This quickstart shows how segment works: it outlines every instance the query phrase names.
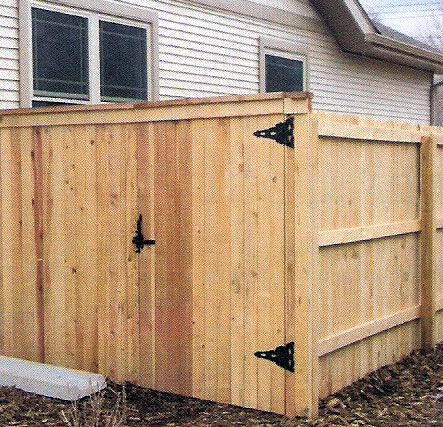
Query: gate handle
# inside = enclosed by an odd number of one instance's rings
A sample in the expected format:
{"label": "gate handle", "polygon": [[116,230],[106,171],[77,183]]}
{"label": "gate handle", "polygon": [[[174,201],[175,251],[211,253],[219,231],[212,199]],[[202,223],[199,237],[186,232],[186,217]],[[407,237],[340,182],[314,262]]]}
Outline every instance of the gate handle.
{"label": "gate handle", "polygon": [[152,239],[145,240],[141,229],[142,220],[142,216],[140,213],[137,223],[137,227],[135,235],[132,240],[132,241],[136,248],[135,253],[140,253],[142,248],[143,249],[145,245],[153,245],[155,244],[155,240],[150,240]]}

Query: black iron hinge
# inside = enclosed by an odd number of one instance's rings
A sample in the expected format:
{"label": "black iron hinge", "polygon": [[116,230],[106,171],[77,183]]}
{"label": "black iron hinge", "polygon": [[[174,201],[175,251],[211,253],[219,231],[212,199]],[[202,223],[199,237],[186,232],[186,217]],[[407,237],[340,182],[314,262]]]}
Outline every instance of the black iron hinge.
{"label": "black iron hinge", "polygon": [[285,121],[277,124],[273,127],[268,129],[260,130],[254,132],[254,136],[263,138],[267,138],[272,139],[281,144],[289,147],[294,149],[294,137],[293,133],[294,129],[294,119],[291,117]]}
{"label": "black iron hinge", "polygon": [[295,364],[294,359],[294,342],[290,342],[282,346],[278,346],[275,350],[265,351],[259,351],[255,353],[255,357],[262,358],[268,360],[289,371],[293,373]]}
{"label": "black iron hinge", "polygon": [[147,245],[151,245],[155,244],[155,240],[145,240],[141,230],[142,220],[142,215],[140,214],[137,222],[137,226],[136,233],[132,241],[136,248],[136,253],[140,253],[144,246]]}

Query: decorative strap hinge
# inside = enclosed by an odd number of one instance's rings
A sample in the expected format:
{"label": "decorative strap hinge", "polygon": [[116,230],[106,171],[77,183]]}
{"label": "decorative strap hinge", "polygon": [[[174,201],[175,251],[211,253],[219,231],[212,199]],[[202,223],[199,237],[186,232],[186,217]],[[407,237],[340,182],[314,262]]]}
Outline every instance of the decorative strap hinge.
{"label": "decorative strap hinge", "polygon": [[268,129],[260,130],[254,132],[254,136],[262,138],[267,138],[275,140],[278,143],[289,147],[294,149],[294,137],[293,133],[294,129],[294,120],[292,116],[285,121],[277,124],[273,127]]}
{"label": "decorative strap hinge", "polygon": [[294,373],[294,364],[295,366],[294,357],[294,342],[290,342],[282,346],[278,346],[275,350],[265,351],[258,351],[254,353],[256,357],[265,359],[270,361],[290,372]]}

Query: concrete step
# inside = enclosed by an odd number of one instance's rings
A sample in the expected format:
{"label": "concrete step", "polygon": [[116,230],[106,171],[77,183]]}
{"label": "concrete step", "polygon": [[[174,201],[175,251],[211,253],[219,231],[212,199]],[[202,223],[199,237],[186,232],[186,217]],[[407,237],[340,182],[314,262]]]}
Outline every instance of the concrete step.
{"label": "concrete step", "polygon": [[41,395],[69,401],[73,401],[89,395],[99,391],[106,387],[106,382],[103,375],[86,372],[46,364],[27,361],[25,360],[0,356],[0,386],[13,387],[29,392]]}

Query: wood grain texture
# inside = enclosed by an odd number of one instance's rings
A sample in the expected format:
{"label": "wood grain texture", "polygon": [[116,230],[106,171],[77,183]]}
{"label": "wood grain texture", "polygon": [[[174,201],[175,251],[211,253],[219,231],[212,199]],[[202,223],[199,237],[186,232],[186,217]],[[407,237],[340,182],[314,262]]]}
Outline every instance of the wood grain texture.
{"label": "wood grain texture", "polygon": [[33,142],[31,156],[32,163],[33,187],[34,192],[32,202],[32,207],[34,218],[34,225],[33,230],[35,246],[35,268],[36,274],[35,281],[37,334],[38,350],[38,362],[44,362],[45,358],[45,348],[44,341],[45,337],[44,328],[44,299],[43,288],[44,284],[43,267],[43,192],[42,184],[43,175],[42,152],[41,129],[37,127],[33,131]]}
{"label": "wood grain texture", "polygon": [[360,241],[367,241],[375,239],[383,238],[413,233],[421,231],[421,223],[418,219],[414,221],[411,221],[387,224],[374,225],[370,226],[349,228],[334,230],[330,230],[321,232],[319,238],[319,245],[323,247],[348,243],[352,243]]}
{"label": "wood grain texture", "polygon": [[284,343],[284,152],[283,147],[253,137],[253,131],[272,126],[283,120],[282,116],[264,118],[234,118],[219,120],[199,120],[192,123],[193,159],[193,227],[194,302],[193,387],[196,396],[284,413],[284,372],[270,362],[257,359],[253,354],[259,350],[269,350]]}
{"label": "wood grain texture", "polygon": [[231,271],[230,275],[231,289],[230,295],[231,315],[231,369],[230,373],[231,389],[231,402],[236,405],[244,406],[245,398],[244,382],[245,378],[245,330],[244,325],[245,313],[244,309],[245,299],[245,258],[244,249],[245,229],[244,225],[245,205],[245,163],[244,140],[247,136],[244,130],[244,121],[240,118],[232,118],[230,125],[230,159],[230,214],[231,220],[230,231]]}
{"label": "wood grain texture", "polygon": [[[64,178],[65,150],[65,144],[70,132],[66,132],[60,128],[42,130],[42,152],[44,168],[43,181],[43,201],[44,223],[43,227],[44,241],[44,273],[45,281],[44,285],[45,339],[45,362],[67,366],[75,365],[72,360],[74,348],[69,348],[66,341],[68,337],[74,335],[76,330],[71,327],[76,322],[72,317],[72,309],[66,306],[65,253],[65,194],[66,184]],[[69,325],[69,334],[65,329]]]}
{"label": "wood grain texture", "polygon": [[[420,323],[416,319],[421,300],[420,279],[422,268],[420,260],[420,233],[423,227],[420,217],[421,190],[430,183],[421,180],[420,152],[423,144],[416,144],[416,138],[425,132],[409,125],[397,124],[354,117],[346,117],[322,113],[317,115],[323,123],[334,123],[333,127],[323,128],[320,146],[320,176],[321,210],[320,255],[321,263],[320,286],[321,339],[320,354],[321,374],[320,393],[322,397],[365,375],[372,370],[398,360],[420,345]],[[415,135],[409,139],[410,131]]]}
{"label": "wood grain texture", "polygon": [[206,358],[205,337],[205,309],[206,293],[204,265],[206,256],[204,243],[205,235],[205,196],[206,192],[205,175],[206,120],[194,120],[192,124],[192,191],[193,195],[192,204],[192,221],[193,225],[192,232],[193,258],[193,294],[192,321],[193,325],[192,350],[193,363],[192,372],[192,387],[194,396],[200,398],[204,398],[206,392],[205,381],[206,375],[205,362]]}
{"label": "wood grain texture", "polygon": [[[295,150],[285,150],[285,154],[284,167],[285,173],[284,177],[285,181],[285,270],[284,274],[285,286],[285,340],[288,342],[294,342],[297,335],[297,316],[294,314],[298,308],[297,304],[300,304],[301,300],[297,299],[296,294],[297,284],[295,279],[296,265],[296,251],[295,247],[296,237],[296,228],[295,224],[296,218],[296,211],[295,188],[296,180],[295,176],[296,172],[295,163]],[[285,375],[285,413],[291,415],[298,413],[297,407],[298,393],[295,383],[296,383],[296,377],[287,372]]]}
{"label": "wood grain texture", "polygon": [[[103,373],[116,382],[129,381],[155,389],[289,415],[316,415],[318,400],[385,364],[393,363],[422,345],[422,334],[429,346],[443,335],[442,296],[443,235],[438,218],[443,218],[443,154],[440,130],[329,114],[301,114],[295,117],[295,149],[252,135],[256,130],[269,128],[284,120],[291,103],[277,96],[262,99],[225,100],[220,107],[216,102],[172,103],[169,108],[191,107],[195,118],[169,119],[166,104],[94,111],[32,112],[35,126],[0,128],[0,351],[5,354]],[[255,352],[271,350],[293,340],[295,344],[295,373],[287,372],[270,361],[255,357]],[[132,241],[140,213],[144,238],[157,241],[136,254]],[[337,132],[319,136],[318,121],[330,123],[343,134],[358,133],[360,138],[342,138]],[[61,123],[75,113],[79,124],[51,125],[52,113]],[[423,136],[422,144],[404,141],[411,132]],[[255,107],[237,115],[244,102],[252,102]]]}
{"label": "wood grain texture", "polygon": [[[257,345],[259,350],[273,349],[277,346],[285,344],[284,309],[285,296],[284,279],[284,262],[285,240],[284,232],[285,210],[284,177],[284,157],[285,147],[264,140],[256,141],[257,171],[257,271]],[[285,373],[281,368],[264,360],[258,360],[258,409],[282,413],[285,411],[285,397],[284,393],[285,379]],[[259,118],[257,125],[261,129],[273,126],[279,118]]]}
{"label": "wood grain texture", "polygon": [[292,239],[286,243],[287,253],[291,260],[287,273],[293,275],[288,284],[286,301],[287,341],[294,341],[295,363],[295,375],[287,375],[286,388],[286,412],[291,415],[300,414],[315,419],[318,409],[318,394],[315,385],[318,380],[317,334],[318,322],[317,299],[320,265],[318,237],[319,227],[318,222],[319,200],[319,147],[317,122],[308,115],[294,117],[294,128],[295,148],[290,152],[286,166],[286,174],[295,184],[290,184],[286,209],[294,209],[294,214],[288,213],[292,221],[288,223],[287,237]]}
{"label": "wood grain texture", "polygon": [[260,361],[253,356],[255,351],[267,349],[259,349],[257,340],[258,322],[257,316],[258,290],[257,254],[259,238],[258,234],[258,209],[257,204],[258,200],[257,177],[258,172],[257,168],[256,139],[251,136],[255,129],[259,129],[257,119],[252,122],[245,123],[244,128],[245,137],[244,142],[244,153],[245,181],[244,185],[245,193],[244,232],[245,280],[244,322],[245,334],[245,375],[244,379],[245,395],[245,405],[251,407],[256,407],[258,404],[258,365],[264,361]]}
{"label": "wood grain texture", "polygon": [[21,326],[15,327],[16,313],[14,293],[14,283],[17,283],[19,288],[18,293],[20,296],[21,288],[21,277],[22,269],[20,268],[21,258],[21,237],[20,228],[21,216],[20,207],[21,197],[19,153],[19,147],[17,143],[14,144],[14,136],[10,129],[2,132],[1,148],[2,160],[1,180],[2,188],[2,297],[2,312],[3,320],[2,324],[3,336],[3,350],[4,354],[11,356],[18,351],[21,353],[20,348],[15,348],[15,336],[20,337],[23,333]]}
{"label": "wood grain texture", "polygon": [[164,122],[155,125],[155,142],[156,146],[155,159],[155,233],[156,237],[155,254],[155,387],[160,390],[190,395],[192,391],[191,375],[192,369],[192,263],[191,202],[189,197],[190,179],[190,160],[191,146],[188,139],[189,123]]}
{"label": "wood grain texture", "polygon": [[410,143],[421,143],[421,134],[417,132],[403,130],[399,130],[383,128],[356,126],[351,126],[344,124],[332,123],[324,121],[319,121],[319,137],[333,137],[347,139],[370,141],[379,141],[401,143],[399,142]]}
{"label": "wood grain texture", "polygon": [[324,356],[337,350],[380,333],[384,331],[417,319],[420,317],[420,306],[416,306],[380,319],[376,319],[341,332],[335,335],[325,338],[319,342],[319,357]]}
{"label": "wood grain texture", "polygon": [[138,186],[139,180],[137,168],[137,138],[138,130],[137,126],[130,125],[127,131],[125,144],[126,150],[126,154],[125,171],[126,175],[125,218],[125,227],[126,231],[123,235],[126,261],[127,299],[128,309],[124,334],[125,332],[127,336],[127,362],[126,375],[130,382],[135,383],[140,375],[139,371],[140,365],[140,344],[139,339],[140,321],[139,317],[140,311],[140,305],[139,257],[135,252],[131,237],[134,233],[134,223],[137,218],[140,211],[138,203]]}
{"label": "wood grain texture", "polygon": [[23,108],[12,110],[5,110],[1,111],[0,115],[5,117],[10,116],[33,115],[38,116],[51,113],[65,115],[74,112],[80,111],[84,112],[99,111],[114,111],[141,109],[149,110],[150,109],[155,109],[159,107],[192,106],[203,106],[205,109],[208,105],[221,104],[232,104],[248,102],[262,102],[268,100],[284,99],[303,100],[311,99],[313,95],[308,92],[274,92],[272,93],[240,95],[232,95],[213,97],[177,99],[162,101],[155,101],[131,103],[121,103],[109,104],[89,105],[55,106],[36,109],[34,108]]}
{"label": "wood grain texture", "polygon": [[[144,387],[153,388],[155,383],[155,246],[147,246],[139,255],[139,268],[138,272],[139,290],[139,377],[136,382]],[[155,195],[154,187],[155,167],[155,131],[154,124],[148,123],[137,126],[137,151],[136,155],[137,167],[137,198],[138,214],[142,215],[142,231],[146,239],[155,239],[155,207],[154,203]]]}
{"label": "wood grain texture", "polygon": [[33,146],[32,129],[5,129],[0,135],[1,154],[0,179],[1,186],[0,195],[1,242],[0,259],[0,290],[1,332],[0,347],[4,354],[38,361],[41,357],[39,337],[37,309],[38,305],[36,287],[37,282],[36,257],[36,248],[34,238],[34,221],[33,208],[34,186],[32,163],[32,152]]}
{"label": "wood grain texture", "polygon": [[[363,349],[374,349],[369,355],[368,365],[360,365],[357,350],[359,349],[358,345],[352,345],[338,350],[324,357],[320,358],[320,397],[324,398],[333,393],[343,388],[348,384],[361,378],[378,367],[384,366],[402,358],[410,354],[410,352],[421,347],[420,336],[420,326],[418,321],[414,321],[396,328],[387,330],[378,335],[369,338],[359,345],[365,344]],[[401,348],[388,343],[394,343],[400,333],[405,339],[405,343]]]}
{"label": "wood grain texture", "polygon": [[422,182],[421,207],[421,216],[423,227],[421,235],[421,301],[421,306],[422,310],[421,317],[423,347],[428,350],[433,349],[437,342],[435,321],[436,301],[436,254],[438,250],[437,245],[435,219],[436,215],[435,198],[436,193],[435,176],[435,164],[437,148],[436,144],[432,137],[428,136],[422,138],[421,159],[421,178]]}
{"label": "wood grain texture", "polygon": [[157,102],[153,103],[129,105],[117,104],[110,106],[90,107],[66,107],[55,109],[49,109],[36,115],[33,110],[26,110],[24,115],[21,109],[12,115],[2,112],[0,123],[0,128],[7,127],[48,126],[99,124],[108,125],[124,123],[137,123],[145,121],[156,121],[187,120],[204,118],[249,117],[260,115],[275,115],[284,111],[285,97],[293,97],[288,114],[308,113],[310,104],[308,95],[278,93],[274,94],[256,95],[241,97],[231,97],[209,100],[203,99],[196,102],[192,100]]}
{"label": "wood grain texture", "polygon": [[[433,134],[433,139],[440,143],[434,153],[434,165],[435,171],[434,180],[435,224],[438,229],[434,235],[436,251],[434,252],[435,260],[435,290],[436,298],[441,301],[443,294],[443,209],[443,144],[441,144],[443,135],[437,135]],[[436,334],[436,339],[438,343],[443,340],[443,317],[442,310],[436,314],[435,322],[437,331]],[[437,305],[437,309],[442,305]]]}

